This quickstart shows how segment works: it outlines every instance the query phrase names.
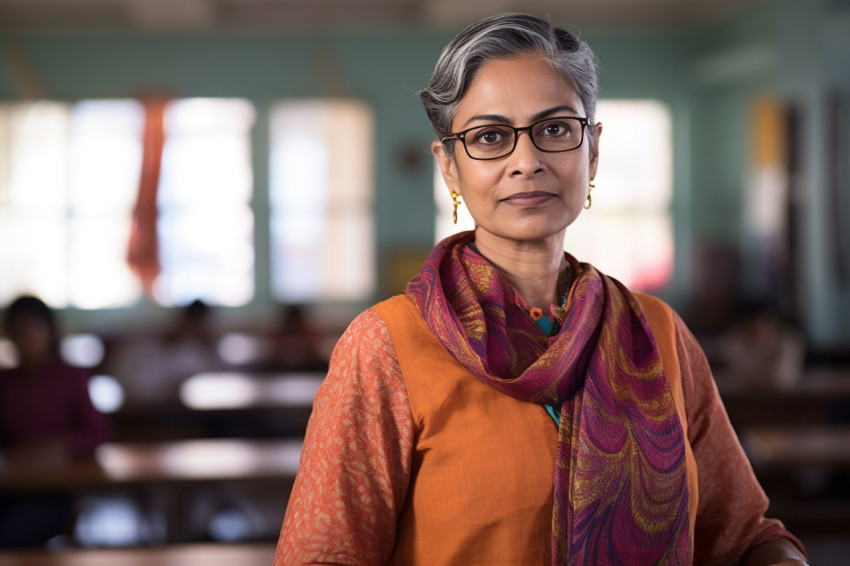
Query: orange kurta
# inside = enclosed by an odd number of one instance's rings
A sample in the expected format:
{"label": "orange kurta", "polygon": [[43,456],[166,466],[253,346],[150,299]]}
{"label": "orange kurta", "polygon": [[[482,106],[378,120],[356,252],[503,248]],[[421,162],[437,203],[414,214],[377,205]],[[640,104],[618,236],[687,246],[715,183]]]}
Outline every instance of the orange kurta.
{"label": "orange kurta", "polygon": [[[275,565],[312,564],[505,564],[548,564],[550,559],[554,456],[558,430],[542,407],[508,397],[480,382],[455,361],[429,331],[413,305],[402,295],[371,308],[354,321],[335,351],[328,376],[317,397],[303,450],[302,463],[282,530]],[[739,562],[746,550],[766,539],[789,536],[778,522],[762,517],[768,504],[728,423],[702,352],[679,318],[659,300],[639,296],[657,341],[690,444],[688,463],[695,564],[730,564]]]}

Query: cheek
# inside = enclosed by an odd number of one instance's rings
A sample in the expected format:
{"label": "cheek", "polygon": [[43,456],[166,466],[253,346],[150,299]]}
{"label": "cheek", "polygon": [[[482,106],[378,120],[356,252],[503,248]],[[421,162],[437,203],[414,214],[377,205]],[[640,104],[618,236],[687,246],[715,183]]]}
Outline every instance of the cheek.
{"label": "cheek", "polygon": [[37,326],[28,326],[19,330],[11,337],[22,356],[26,358],[39,358],[45,356],[50,353],[51,345],[51,335],[48,329]]}
{"label": "cheek", "polygon": [[481,200],[493,193],[494,188],[498,182],[499,176],[488,171],[487,168],[469,168],[458,168],[457,175],[459,192],[466,200]]}

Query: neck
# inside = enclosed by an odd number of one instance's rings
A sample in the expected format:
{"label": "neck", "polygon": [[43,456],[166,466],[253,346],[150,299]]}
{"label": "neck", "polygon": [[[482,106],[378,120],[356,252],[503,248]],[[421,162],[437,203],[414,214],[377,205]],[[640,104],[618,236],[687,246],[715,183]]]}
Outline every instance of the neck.
{"label": "neck", "polygon": [[491,263],[495,266],[531,307],[538,307],[545,313],[549,313],[549,305],[560,304],[568,283],[566,279],[567,265],[563,249],[563,239],[550,239],[540,242],[513,242],[506,244],[502,242],[491,242],[489,238],[479,238],[477,234],[475,244],[479,252]]}
{"label": "neck", "polygon": [[26,375],[33,375],[37,374],[50,365],[56,359],[57,355],[50,353],[48,354],[40,354],[36,356],[22,356],[19,362],[19,368],[22,373]]}

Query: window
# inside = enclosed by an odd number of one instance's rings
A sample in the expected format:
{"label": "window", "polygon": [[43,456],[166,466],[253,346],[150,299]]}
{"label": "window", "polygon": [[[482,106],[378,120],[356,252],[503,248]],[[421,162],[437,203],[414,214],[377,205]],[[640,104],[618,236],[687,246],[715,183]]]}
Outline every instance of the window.
{"label": "window", "polygon": [[584,212],[567,231],[565,243],[567,249],[580,260],[591,263],[602,271],[619,279],[631,289],[649,292],[663,288],[672,279],[674,250],[671,208],[672,194],[672,127],[669,109],[658,100],[599,100],[596,119],[604,125],[600,143],[600,162],[595,182],[592,208]]}
{"label": "window", "polygon": [[63,103],[41,102],[0,105],[0,159],[2,163],[0,179],[0,289],[0,299],[5,304],[21,292],[35,293],[54,306],[76,305],[85,308],[111,307],[129,303],[137,298],[140,291],[124,259],[141,155],[140,134],[143,118],[140,105],[133,101],[90,101],[71,106]]}
{"label": "window", "polygon": [[272,285],[275,298],[287,302],[303,302],[319,300],[359,301],[368,298],[375,286],[372,205],[373,169],[373,118],[369,107],[357,101],[335,100],[306,100],[280,103],[273,107],[271,115],[271,157],[270,186],[272,257]]}
{"label": "window", "polygon": [[[20,292],[37,294],[54,307],[108,308],[132,305],[141,297],[141,290],[126,261],[132,214],[138,188],[142,152],[143,106],[135,100],[90,100],[72,104],[44,101],[0,105],[0,274],[0,302],[7,303]],[[217,305],[244,305],[253,295],[253,217],[250,209],[251,181],[249,134],[254,118],[253,108],[243,100],[188,99],[171,102],[164,117],[167,139],[163,153],[158,199],[161,272],[155,291],[156,299],[164,305],[180,304],[199,297]]]}
{"label": "window", "polygon": [[254,295],[254,275],[253,214],[250,204],[252,192],[250,133],[255,117],[254,109],[247,101],[236,99],[186,99],[172,102],[165,115],[166,144],[164,148],[158,199],[161,273],[155,291],[157,301],[167,305],[187,304],[198,297],[214,305],[237,306],[247,304]]}
{"label": "window", "polygon": [[[673,244],[671,207],[672,191],[672,140],[670,111],[662,103],[652,100],[599,100],[596,119],[604,125],[600,144],[600,163],[595,182],[592,209],[583,212],[567,230],[564,247],[578,259],[592,264],[635,290],[652,291],[662,288],[670,281],[673,271]],[[448,190],[443,182],[439,167],[435,167],[436,241],[459,230],[473,229],[473,222],[465,206],[458,207],[458,226],[453,225],[451,218],[452,205]]]}

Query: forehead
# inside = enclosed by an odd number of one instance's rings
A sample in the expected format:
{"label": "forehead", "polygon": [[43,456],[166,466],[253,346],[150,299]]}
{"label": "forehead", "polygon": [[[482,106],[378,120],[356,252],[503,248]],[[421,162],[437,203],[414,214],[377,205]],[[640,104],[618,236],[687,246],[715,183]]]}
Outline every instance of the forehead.
{"label": "forehead", "polygon": [[583,106],[572,84],[562,72],[540,57],[529,54],[515,57],[491,60],[481,66],[458,106],[453,123],[454,128],[472,124],[482,117],[502,116],[511,123],[523,123],[531,117],[551,108],[570,107],[576,115],[584,115]]}

